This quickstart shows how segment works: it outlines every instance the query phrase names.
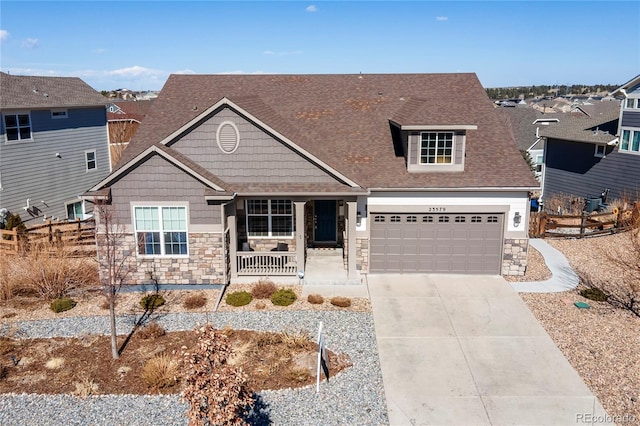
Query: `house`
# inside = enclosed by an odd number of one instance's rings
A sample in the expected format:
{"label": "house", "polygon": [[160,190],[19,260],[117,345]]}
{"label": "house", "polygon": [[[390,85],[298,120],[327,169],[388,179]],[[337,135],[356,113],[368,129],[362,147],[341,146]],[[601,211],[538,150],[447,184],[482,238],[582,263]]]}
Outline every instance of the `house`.
{"label": "house", "polygon": [[[633,112],[640,116],[640,112],[627,108],[628,103],[604,101],[593,105],[583,106],[572,113],[563,115],[559,124],[539,131],[544,140],[545,155],[542,182],[542,201],[558,195],[569,195],[579,198],[598,197],[605,189],[609,189],[608,199],[636,198],[640,190],[640,157],[637,145],[634,152],[632,129],[629,124],[633,123]],[[621,126],[620,116],[624,117],[625,126]]]}
{"label": "house", "polygon": [[317,255],[337,254],[343,258],[345,279],[358,280],[361,273],[418,272],[522,275],[526,267],[529,193],[539,186],[514,144],[508,128],[491,103],[475,74],[361,74],[357,75],[171,75],[114,171],[85,194],[85,199],[107,204],[129,233],[120,251],[130,253],[136,270],[130,281],[144,284],[152,274],[158,282],[171,284],[237,282],[265,275],[304,277],[306,282],[323,279],[306,275],[306,267]]}
{"label": "house", "polygon": [[111,169],[110,165],[105,104],[107,100],[79,78],[22,76],[0,73],[0,210],[20,215],[21,219],[28,224],[50,219],[57,220],[84,218],[90,214],[91,206],[85,204],[79,196],[108,175]]}
{"label": "house", "polygon": [[137,130],[140,123],[143,120],[152,104],[152,100],[142,100],[140,101],[119,101],[113,102],[107,105],[107,115],[110,146],[111,164],[112,166],[116,164],[124,150]]}

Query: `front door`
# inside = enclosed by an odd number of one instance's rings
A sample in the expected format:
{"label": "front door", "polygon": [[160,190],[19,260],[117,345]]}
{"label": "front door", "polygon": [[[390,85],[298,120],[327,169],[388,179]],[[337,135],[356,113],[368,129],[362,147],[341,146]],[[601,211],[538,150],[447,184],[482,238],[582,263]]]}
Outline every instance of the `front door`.
{"label": "front door", "polygon": [[314,203],[314,242],[330,242],[334,243],[337,241],[336,236],[336,227],[337,223],[336,218],[336,200],[316,200]]}

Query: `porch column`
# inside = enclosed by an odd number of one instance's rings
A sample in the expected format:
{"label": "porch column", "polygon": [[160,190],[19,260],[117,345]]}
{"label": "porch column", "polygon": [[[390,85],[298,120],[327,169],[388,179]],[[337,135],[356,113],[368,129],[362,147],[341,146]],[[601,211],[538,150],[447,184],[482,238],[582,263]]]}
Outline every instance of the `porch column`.
{"label": "porch column", "polygon": [[295,221],[296,255],[297,270],[304,273],[305,269],[305,251],[306,247],[305,240],[305,226],[304,207],[306,202],[302,201],[294,201],[295,209]]}
{"label": "porch column", "polygon": [[347,229],[348,251],[347,255],[348,275],[349,279],[357,278],[356,244],[356,237],[357,205],[357,201],[347,201],[348,210],[347,213]]}
{"label": "porch column", "polygon": [[235,208],[233,214],[227,217],[227,224],[229,228],[229,237],[230,239],[229,244],[230,274],[232,279],[238,278],[237,263],[237,230]]}

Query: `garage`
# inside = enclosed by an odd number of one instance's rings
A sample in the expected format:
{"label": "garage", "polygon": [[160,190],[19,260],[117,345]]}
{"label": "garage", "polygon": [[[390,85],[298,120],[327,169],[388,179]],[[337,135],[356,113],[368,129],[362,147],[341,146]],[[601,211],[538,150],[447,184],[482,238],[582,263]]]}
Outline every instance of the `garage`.
{"label": "garage", "polygon": [[503,215],[498,213],[467,213],[427,214],[371,213],[370,256],[370,272],[408,273],[415,272],[449,273],[501,274]]}

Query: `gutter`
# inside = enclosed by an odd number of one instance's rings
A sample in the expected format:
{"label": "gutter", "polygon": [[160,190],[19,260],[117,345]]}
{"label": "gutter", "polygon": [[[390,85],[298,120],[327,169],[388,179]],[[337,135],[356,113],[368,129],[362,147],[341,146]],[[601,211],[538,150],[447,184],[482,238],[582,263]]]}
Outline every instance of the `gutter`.
{"label": "gutter", "polygon": [[498,191],[502,192],[515,191],[528,191],[541,189],[539,186],[529,186],[525,187],[468,187],[446,188],[374,188],[370,188],[370,192],[465,192],[469,191],[480,192],[493,192]]}

